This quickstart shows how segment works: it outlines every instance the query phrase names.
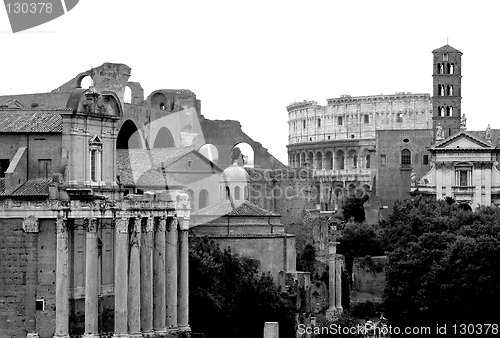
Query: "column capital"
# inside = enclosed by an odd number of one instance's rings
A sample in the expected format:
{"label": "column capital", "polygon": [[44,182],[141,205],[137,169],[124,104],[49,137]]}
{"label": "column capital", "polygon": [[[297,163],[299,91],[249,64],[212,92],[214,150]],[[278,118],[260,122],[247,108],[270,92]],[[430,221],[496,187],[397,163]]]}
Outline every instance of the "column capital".
{"label": "column capital", "polygon": [[178,226],[178,218],[176,217],[174,217],[170,219],[169,225],[167,229],[167,231],[176,231]]}
{"label": "column capital", "polygon": [[92,233],[96,233],[98,228],[98,220],[95,218],[85,218],[84,221],[84,226],[87,231],[88,232]]}
{"label": "column capital", "polygon": [[142,218],[140,214],[135,215],[133,231],[136,232],[141,232],[141,230]]}
{"label": "column capital", "polygon": [[166,230],[166,219],[165,217],[161,217],[156,224],[156,231],[165,232]]}
{"label": "column capital", "polygon": [[154,228],[154,216],[149,216],[147,219],[145,230],[145,232],[153,232]]}
{"label": "column capital", "polygon": [[127,233],[128,231],[128,220],[130,219],[123,217],[119,217],[114,220],[115,222],[115,231],[118,233]]}
{"label": "column capital", "polygon": [[22,225],[24,232],[29,233],[38,233],[39,231],[39,225],[38,218],[37,218],[33,216],[29,216],[29,217],[23,219]]}

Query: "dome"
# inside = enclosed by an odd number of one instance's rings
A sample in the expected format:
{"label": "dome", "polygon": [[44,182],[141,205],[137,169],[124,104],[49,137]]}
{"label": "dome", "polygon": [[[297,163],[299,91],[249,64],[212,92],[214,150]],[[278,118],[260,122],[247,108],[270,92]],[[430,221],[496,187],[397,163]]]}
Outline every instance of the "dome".
{"label": "dome", "polygon": [[222,172],[220,181],[223,183],[248,183],[249,179],[249,176],[244,167],[238,166],[237,164],[233,164],[227,168]]}

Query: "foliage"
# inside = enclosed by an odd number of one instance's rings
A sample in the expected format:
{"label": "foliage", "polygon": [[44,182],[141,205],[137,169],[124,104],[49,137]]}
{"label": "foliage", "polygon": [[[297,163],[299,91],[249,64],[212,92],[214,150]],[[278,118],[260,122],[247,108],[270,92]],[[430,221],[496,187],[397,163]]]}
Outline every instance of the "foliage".
{"label": "foliage", "polygon": [[297,270],[300,271],[310,272],[311,274],[311,278],[314,276],[315,270],[314,266],[316,261],[316,251],[314,245],[313,245],[309,243],[305,245],[303,249],[299,254],[297,258]]}
{"label": "foliage", "polygon": [[352,217],[355,222],[361,223],[365,221],[366,217],[363,205],[367,198],[349,197],[343,202],[342,208],[343,210],[343,218],[348,222]]}
{"label": "foliage", "polygon": [[344,228],[343,234],[337,249],[337,253],[345,255],[346,265],[346,269],[350,275],[352,272],[352,265],[355,257],[364,257],[368,255],[372,256],[383,255],[384,251],[382,246],[382,242],[375,230],[374,226],[366,224],[352,223],[354,224],[346,224]]}
{"label": "foliage", "polygon": [[363,302],[358,302],[351,304],[350,315],[357,318],[367,319],[371,318],[378,317],[384,312],[383,308],[383,304],[369,301]]}
{"label": "foliage", "polygon": [[387,221],[382,223],[384,241],[393,251],[389,256],[389,262],[387,266],[387,278],[385,307],[387,316],[394,325],[427,325],[449,323],[486,323],[490,321],[496,322],[496,316],[500,311],[500,231],[500,209],[482,207],[474,212],[462,210],[456,203],[449,204],[444,201],[432,201],[419,198],[413,200],[397,203],[392,214]]}
{"label": "foliage", "polygon": [[[313,335],[314,338],[347,337],[363,337],[360,333],[359,335],[353,334],[342,334],[340,328],[351,328],[356,327],[364,324],[360,320],[352,317],[348,314],[344,312],[340,317],[333,321],[328,320],[323,316],[318,316],[316,326],[320,330],[322,329],[330,332],[323,332],[319,331],[319,333]],[[333,327],[340,333],[335,334],[335,330],[330,329]]]}
{"label": "foliage", "polygon": [[277,321],[280,325],[280,337],[288,337],[294,335],[294,307],[288,299],[280,294],[270,274],[257,274],[258,263],[253,260],[238,257],[227,250],[222,251],[214,242],[205,238],[193,238],[190,245],[190,322],[193,332],[204,332],[206,337],[251,338],[262,336],[265,321]]}

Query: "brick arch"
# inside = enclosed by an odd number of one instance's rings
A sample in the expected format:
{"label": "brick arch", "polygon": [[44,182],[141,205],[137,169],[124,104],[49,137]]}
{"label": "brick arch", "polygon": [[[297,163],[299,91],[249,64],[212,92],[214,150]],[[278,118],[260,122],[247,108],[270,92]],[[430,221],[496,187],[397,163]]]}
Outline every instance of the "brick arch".
{"label": "brick arch", "polygon": [[124,121],[120,127],[118,133],[116,145],[117,149],[145,149],[145,144],[143,136],[141,130],[138,129],[136,123],[129,119]]}
{"label": "brick arch", "polygon": [[164,127],[161,127],[156,135],[153,145],[153,148],[170,148],[175,147],[175,142],[171,132],[167,127],[163,126]]}

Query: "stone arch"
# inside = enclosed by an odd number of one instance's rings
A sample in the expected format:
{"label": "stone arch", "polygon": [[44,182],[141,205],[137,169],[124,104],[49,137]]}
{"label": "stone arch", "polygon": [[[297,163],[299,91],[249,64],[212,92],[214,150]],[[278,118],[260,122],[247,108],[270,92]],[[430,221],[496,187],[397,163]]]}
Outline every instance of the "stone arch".
{"label": "stone arch", "polygon": [[248,167],[254,167],[254,151],[252,146],[245,142],[241,142],[236,144],[232,147],[230,155],[231,157],[231,162],[236,161],[238,165]]}
{"label": "stone arch", "polygon": [[358,159],[357,152],[354,150],[350,150],[348,154],[349,168],[357,169],[356,168],[358,167]]}
{"label": "stone arch", "polygon": [[314,162],[314,156],[313,152],[309,151],[311,152],[308,152],[307,157],[307,161],[310,168],[313,168]]}
{"label": "stone arch", "polygon": [[300,156],[301,156],[300,162],[301,166],[305,166],[304,165],[306,161],[306,153],[304,152],[302,152]]}
{"label": "stone arch", "polygon": [[207,190],[206,189],[202,189],[199,194],[199,198],[198,200],[199,206],[198,204],[200,210],[208,206],[209,204],[209,194]]}
{"label": "stone arch", "polygon": [[371,165],[371,157],[370,152],[366,149],[365,148],[362,152],[362,167],[366,169],[370,169]]}
{"label": "stone arch", "polygon": [[345,155],[343,151],[338,149],[335,155],[335,169],[337,170],[341,170],[345,169]]}
{"label": "stone arch", "polygon": [[90,88],[93,84],[93,81],[90,75],[84,75],[77,79],[77,87],[86,89]]}
{"label": "stone arch", "polygon": [[142,149],[142,141],[140,133],[135,124],[132,120],[126,120],[122,125],[120,129],[117,137],[116,148],[119,149]]}
{"label": "stone arch", "polygon": [[333,168],[333,156],[332,152],[328,150],[325,154],[325,170],[332,170]]}
{"label": "stone arch", "polygon": [[209,160],[215,163],[217,163],[219,159],[219,152],[216,146],[212,144],[205,144],[199,148],[199,152]]}
{"label": "stone arch", "polygon": [[153,146],[153,148],[170,148],[175,147],[175,142],[173,137],[172,134],[169,129],[165,127],[161,127],[158,132],[155,139]]}
{"label": "stone arch", "polygon": [[322,160],[323,162],[322,155],[322,154],[319,150],[316,154],[316,158],[315,169],[319,170],[323,169],[323,165]]}
{"label": "stone arch", "polygon": [[151,96],[151,106],[155,108],[157,108],[161,110],[167,110],[171,111],[173,109],[168,109],[168,103],[169,103],[167,98],[163,93],[159,92],[157,92]]}
{"label": "stone arch", "polygon": [[127,85],[124,90],[124,103],[132,104],[132,89]]}

